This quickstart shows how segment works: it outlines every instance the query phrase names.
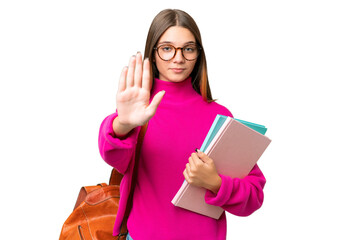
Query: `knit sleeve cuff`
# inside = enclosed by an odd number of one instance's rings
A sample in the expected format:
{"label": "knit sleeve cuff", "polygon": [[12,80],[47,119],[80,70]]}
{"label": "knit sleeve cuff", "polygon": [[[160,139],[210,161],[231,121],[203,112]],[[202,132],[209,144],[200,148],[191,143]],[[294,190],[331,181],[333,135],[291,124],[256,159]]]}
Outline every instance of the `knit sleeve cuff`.
{"label": "knit sleeve cuff", "polygon": [[137,138],[141,128],[140,126],[133,129],[125,136],[121,138],[117,137],[113,129],[113,122],[116,117],[117,117],[117,113],[115,113],[108,116],[108,117],[104,123],[103,132],[105,136],[107,142],[114,148],[130,148],[137,144]]}
{"label": "knit sleeve cuff", "polygon": [[217,194],[215,194],[209,190],[206,191],[205,198],[205,202],[211,205],[220,206],[220,207],[226,204],[228,200],[229,198],[230,200],[231,194],[233,189],[232,178],[228,176],[226,176],[219,174],[220,178],[221,176],[222,182],[220,188]]}

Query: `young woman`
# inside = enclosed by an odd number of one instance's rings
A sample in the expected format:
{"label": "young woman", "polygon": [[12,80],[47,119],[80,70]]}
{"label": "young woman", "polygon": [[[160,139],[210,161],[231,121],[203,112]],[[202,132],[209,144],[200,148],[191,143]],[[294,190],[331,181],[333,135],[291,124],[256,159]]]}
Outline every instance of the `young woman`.
{"label": "young woman", "polygon": [[208,217],[174,206],[171,202],[185,179],[191,184],[208,189],[204,200],[209,204],[219,206],[231,213],[240,216],[250,215],[262,205],[265,179],[257,164],[246,178],[240,179],[218,174],[212,159],[201,152],[195,152],[195,149],[200,147],[217,114],[232,116],[229,110],[213,101],[208,81],[205,55],[199,30],[193,19],[184,11],[167,9],[159,13],[154,19],[150,27],[146,43],[144,61],[140,52],[130,58],[129,65],[122,70],[116,100],[117,112],[107,117],[101,124],[99,138],[99,149],[104,160],[124,175],[120,188],[121,196],[117,217],[114,228],[114,236],[119,234],[134,167],[134,152],[141,125],[148,124],[141,151],[132,207],[127,224],[129,232],[128,239],[142,240],[153,239],[193,239],[222,240],[226,239],[226,216],[224,211],[219,220]]}

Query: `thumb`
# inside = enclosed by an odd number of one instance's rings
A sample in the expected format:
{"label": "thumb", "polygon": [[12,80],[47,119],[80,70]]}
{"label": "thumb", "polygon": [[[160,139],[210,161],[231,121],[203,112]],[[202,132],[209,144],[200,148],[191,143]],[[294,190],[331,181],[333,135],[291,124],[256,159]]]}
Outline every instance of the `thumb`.
{"label": "thumb", "polygon": [[150,117],[151,117],[155,114],[156,110],[160,103],[162,99],[165,94],[165,93],[164,89],[163,91],[158,92],[153,98],[151,102],[147,108],[147,112]]}

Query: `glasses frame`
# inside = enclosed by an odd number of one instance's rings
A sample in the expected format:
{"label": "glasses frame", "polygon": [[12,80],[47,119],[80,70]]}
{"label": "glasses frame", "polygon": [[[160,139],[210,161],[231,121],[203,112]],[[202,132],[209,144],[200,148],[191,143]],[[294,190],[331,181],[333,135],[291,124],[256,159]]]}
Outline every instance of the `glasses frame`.
{"label": "glasses frame", "polygon": [[[183,57],[185,59],[188,61],[192,61],[196,60],[199,56],[202,49],[198,44],[192,44],[194,43],[188,44],[184,45],[186,46],[181,47],[177,47],[177,48],[171,44],[169,44],[165,43],[153,48],[155,49],[160,59],[162,59],[164,61],[169,61],[173,59],[176,55],[178,50],[180,49]],[[159,48],[163,47],[161,46],[170,46],[174,48],[175,50],[173,57],[169,58],[171,59],[166,60],[161,57],[159,52]],[[195,45],[197,47],[198,51],[198,52],[197,56],[193,59],[190,60],[185,57],[184,54],[183,49],[191,45]]]}

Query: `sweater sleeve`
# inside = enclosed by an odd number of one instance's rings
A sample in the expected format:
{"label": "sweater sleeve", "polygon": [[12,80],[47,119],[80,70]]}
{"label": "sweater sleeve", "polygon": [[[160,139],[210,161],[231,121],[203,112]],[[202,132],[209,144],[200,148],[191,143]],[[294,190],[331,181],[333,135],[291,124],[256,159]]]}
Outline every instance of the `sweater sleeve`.
{"label": "sweater sleeve", "polygon": [[136,148],[137,138],[141,128],[140,126],[135,128],[131,131],[125,137],[121,139],[117,138],[113,130],[112,126],[113,120],[117,117],[117,113],[114,113],[105,118],[100,126],[99,137],[98,141],[100,154],[104,161],[116,169],[121,173],[124,174],[128,167]]}
{"label": "sweater sleeve", "polygon": [[232,178],[228,176],[220,175],[222,182],[220,189],[216,195],[208,190],[206,191],[205,198],[206,203],[213,205],[222,207],[225,210],[235,215],[240,216],[248,216],[261,207],[264,197],[263,189],[265,185],[266,180],[259,167],[256,164],[251,171],[246,177],[242,179],[238,178]]}

